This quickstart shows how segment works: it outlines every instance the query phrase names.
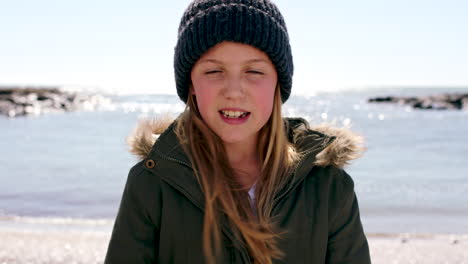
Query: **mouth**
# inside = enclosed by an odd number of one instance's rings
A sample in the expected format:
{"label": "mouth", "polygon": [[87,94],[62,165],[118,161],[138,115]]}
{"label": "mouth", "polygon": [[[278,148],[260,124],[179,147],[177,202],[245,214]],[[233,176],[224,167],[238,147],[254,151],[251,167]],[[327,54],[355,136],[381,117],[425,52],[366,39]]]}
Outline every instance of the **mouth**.
{"label": "mouth", "polygon": [[251,114],[250,113],[250,112],[239,111],[221,110],[220,109],[219,113],[226,118],[231,119],[241,119],[246,117]]}

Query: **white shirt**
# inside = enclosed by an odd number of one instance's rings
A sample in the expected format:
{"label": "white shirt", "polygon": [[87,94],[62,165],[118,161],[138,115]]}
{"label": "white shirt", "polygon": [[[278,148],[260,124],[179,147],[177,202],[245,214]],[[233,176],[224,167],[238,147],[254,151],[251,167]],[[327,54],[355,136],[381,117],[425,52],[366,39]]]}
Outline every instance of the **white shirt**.
{"label": "white shirt", "polygon": [[249,189],[248,193],[250,197],[250,201],[252,209],[255,215],[256,215],[255,204],[255,194],[256,184],[255,184]]}

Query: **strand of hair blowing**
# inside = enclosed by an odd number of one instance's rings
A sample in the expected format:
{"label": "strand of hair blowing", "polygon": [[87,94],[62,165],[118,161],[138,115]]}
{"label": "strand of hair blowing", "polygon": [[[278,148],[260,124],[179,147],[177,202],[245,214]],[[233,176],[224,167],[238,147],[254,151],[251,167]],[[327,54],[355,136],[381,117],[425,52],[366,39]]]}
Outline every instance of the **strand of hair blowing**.
{"label": "strand of hair blowing", "polygon": [[281,104],[280,89],[279,85],[276,90],[272,114],[266,125],[261,129],[258,142],[259,158],[263,161],[260,178],[257,184],[257,212],[258,218],[254,216],[248,197],[247,191],[235,180],[233,168],[229,164],[225,150],[221,140],[205,123],[201,118],[194,99],[190,95],[187,102],[187,108],[178,120],[176,132],[182,145],[189,156],[194,167],[195,175],[205,194],[205,208],[203,234],[203,248],[207,263],[217,263],[217,259],[221,254],[221,226],[225,217],[235,236],[248,250],[254,263],[271,264],[273,259],[280,259],[283,255],[277,244],[277,238],[282,234],[274,229],[271,217],[273,199],[276,193],[287,185],[291,170],[297,159],[297,155],[292,146],[288,143],[281,115]]}

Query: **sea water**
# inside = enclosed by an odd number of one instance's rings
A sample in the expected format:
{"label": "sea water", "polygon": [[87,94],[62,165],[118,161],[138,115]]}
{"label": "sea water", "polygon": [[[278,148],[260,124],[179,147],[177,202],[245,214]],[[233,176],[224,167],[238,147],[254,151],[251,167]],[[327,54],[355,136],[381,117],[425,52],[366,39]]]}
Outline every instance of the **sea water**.
{"label": "sea water", "polygon": [[[366,102],[369,97],[392,95],[430,95],[445,92],[468,92],[462,89],[366,89],[292,96],[283,108],[284,115],[305,117],[311,124],[331,123],[339,127],[349,127],[364,137],[367,150],[364,156],[345,168],[354,180],[365,231],[376,233],[468,233],[468,111],[458,111],[414,110],[407,106],[387,104],[373,104]],[[43,228],[60,224],[68,227],[73,225],[110,227],[116,215],[128,171],[138,160],[127,151],[126,137],[135,126],[139,118],[166,115],[175,117],[185,108],[176,95],[141,94],[137,95],[105,95],[112,99],[112,103],[95,110],[15,118],[0,117],[0,226],[15,226],[26,223]]]}

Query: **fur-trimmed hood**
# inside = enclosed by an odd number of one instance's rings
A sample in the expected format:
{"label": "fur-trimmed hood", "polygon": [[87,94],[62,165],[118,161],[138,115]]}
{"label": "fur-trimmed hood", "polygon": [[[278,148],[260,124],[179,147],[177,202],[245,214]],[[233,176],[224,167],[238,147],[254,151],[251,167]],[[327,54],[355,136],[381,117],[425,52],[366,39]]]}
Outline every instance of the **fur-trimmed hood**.
{"label": "fur-trimmed hood", "polygon": [[[290,141],[301,151],[307,151],[308,148],[318,148],[314,164],[317,166],[328,166],[330,165],[342,168],[352,160],[359,158],[365,150],[363,137],[346,128],[340,128],[327,124],[310,127],[305,119],[297,118],[286,118],[285,122],[288,132]],[[130,151],[140,159],[146,159],[150,153],[155,142],[161,133],[165,131],[174,120],[167,118],[163,119],[144,119],[140,120],[137,126],[130,136],[127,138],[127,142],[130,147]],[[310,145],[316,143],[316,146]],[[310,140],[311,136],[314,139]]]}

